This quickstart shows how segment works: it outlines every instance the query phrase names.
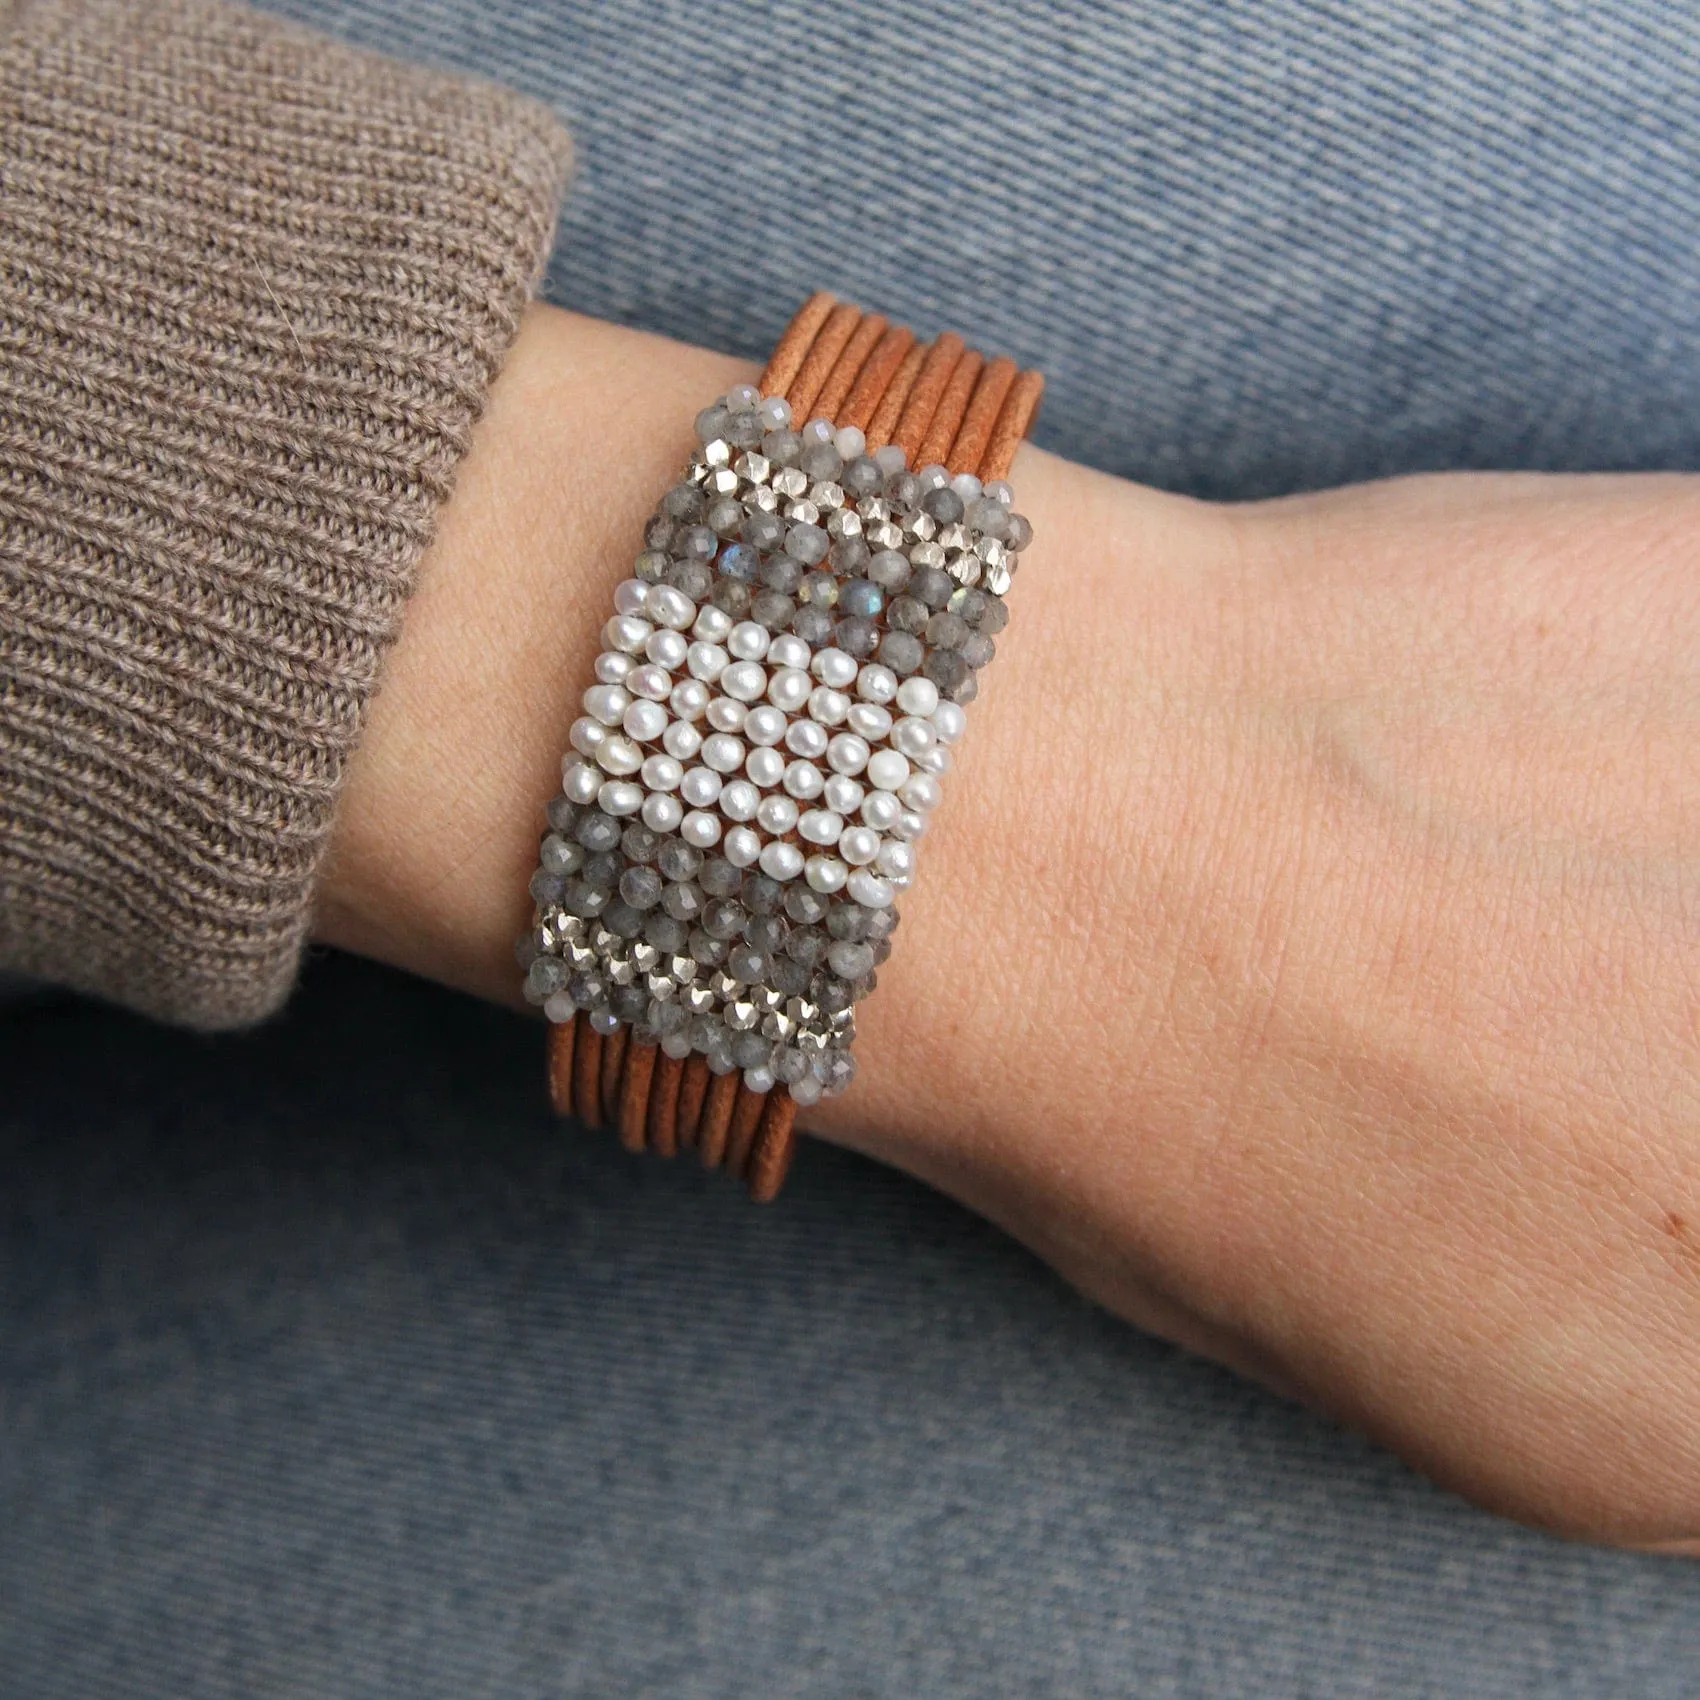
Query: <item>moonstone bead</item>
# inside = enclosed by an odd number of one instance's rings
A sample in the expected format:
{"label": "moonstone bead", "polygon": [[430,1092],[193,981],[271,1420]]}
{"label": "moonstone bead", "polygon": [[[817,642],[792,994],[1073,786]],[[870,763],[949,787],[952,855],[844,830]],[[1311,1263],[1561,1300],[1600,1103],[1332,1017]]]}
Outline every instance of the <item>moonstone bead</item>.
{"label": "moonstone bead", "polygon": [[570,761],[563,765],[562,787],[564,795],[576,804],[585,805],[594,801],[603,778],[599,769],[582,761]]}
{"label": "moonstone bead", "polygon": [[785,746],[795,755],[816,761],[825,755],[830,737],[824,726],[811,719],[792,721],[785,731]]}
{"label": "moonstone bead", "polygon": [[800,759],[789,763],[784,774],[783,787],[787,794],[801,801],[809,801],[821,796],[824,786],[824,779],[818,766],[812,761]]}
{"label": "moonstone bead", "polygon": [[761,801],[759,789],[748,780],[738,779],[724,785],[719,796],[719,807],[722,814],[736,822],[746,822],[754,818]]}
{"label": "moonstone bead", "polygon": [[793,844],[775,839],[762,848],[758,861],[764,873],[776,880],[793,881],[802,873],[804,863],[802,852]]}
{"label": "moonstone bead", "polygon": [[850,730],[872,742],[876,742],[887,737],[892,730],[893,722],[889,711],[878,703],[870,702],[858,702],[851,709],[847,719]]}
{"label": "moonstone bead", "polygon": [[870,663],[862,666],[857,677],[857,694],[862,700],[878,704],[887,704],[895,698],[898,686],[897,677],[891,669],[878,663]]}
{"label": "moonstone bead", "polygon": [[712,693],[702,680],[693,678],[679,681],[669,694],[668,703],[671,710],[679,719],[688,721],[700,718],[705,712]]}
{"label": "moonstone bead", "polygon": [[707,684],[717,681],[730,663],[728,653],[721,645],[712,643],[694,642],[689,647],[686,664],[693,676]]}
{"label": "moonstone bead", "polygon": [[645,755],[632,739],[622,734],[612,734],[604,741],[596,752],[596,760],[604,771],[616,777],[626,777],[636,773],[640,768]]}
{"label": "moonstone bead", "polygon": [[823,726],[832,726],[840,724],[846,719],[852,704],[850,698],[842,691],[826,685],[820,685],[810,692],[808,703],[811,718]]}
{"label": "moonstone bead", "polygon": [[908,759],[897,749],[884,749],[873,753],[868,760],[866,770],[869,783],[878,789],[895,792],[899,790],[909,777],[910,767]]}
{"label": "moonstone bead", "polygon": [[772,705],[787,713],[795,713],[807,701],[812,685],[809,674],[797,668],[782,668],[775,672],[768,683],[767,694]]}
{"label": "moonstone bead", "polygon": [[832,773],[826,779],[823,787],[822,800],[825,807],[841,815],[848,815],[859,809],[865,795],[865,787],[855,779],[838,773]]}
{"label": "moonstone bead", "polygon": [[658,832],[666,833],[678,830],[685,811],[679,801],[671,795],[659,792],[651,792],[644,801],[641,812],[641,817],[646,825]]}
{"label": "moonstone bead", "polygon": [[881,836],[866,825],[845,827],[838,841],[839,855],[855,868],[872,862],[879,852],[881,845]]}
{"label": "moonstone bead", "polygon": [[762,840],[757,832],[746,826],[737,826],[727,833],[722,847],[724,855],[736,867],[743,868],[753,866],[758,860],[762,847]]}
{"label": "moonstone bead", "polygon": [[822,683],[841,690],[850,686],[857,677],[859,665],[855,658],[841,649],[828,648],[816,652],[811,663],[811,671]]}
{"label": "moonstone bead", "polygon": [[734,627],[734,622],[730,615],[712,604],[701,608],[691,630],[692,637],[698,641],[710,643],[724,643]]}
{"label": "moonstone bead", "polygon": [[782,633],[772,638],[765,657],[771,670],[785,667],[807,669],[812,655],[811,647],[804,640],[792,633]]}
{"label": "moonstone bead", "polygon": [[863,821],[870,827],[881,833],[888,831],[894,826],[902,810],[900,799],[888,792],[875,790],[865,796],[860,810]]}
{"label": "moonstone bead", "polygon": [[722,824],[718,816],[701,809],[694,809],[684,815],[679,831],[687,843],[701,849],[710,848],[718,843],[722,832]]}
{"label": "moonstone bead", "polygon": [[731,697],[720,696],[711,699],[704,718],[713,731],[729,733],[738,733],[742,731],[747,715],[746,705]]}
{"label": "moonstone bead", "polygon": [[604,725],[612,728],[620,725],[622,717],[631,700],[631,693],[621,684],[598,684],[584,691],[582,702],[585,712]]}
{"label": "moonstone bead", "polygon": [[838,428],[834,435],[833,447],[842,461],[851,461],[863,455],[866,449],[866,439],[862,430],[854,426],[843,426]]}
{"label": "moonstone bead", "polygon": [[694,809],[706,809],[715,806],[724,784],[719,774],[705,766],[697,766],[683,774],[679,789],[682,801]]}
{"label": "moonstone bead", "polygon": [[758,662],[766,655],[770,642],[770,634],[764,626],[754,621],[742,621],[734,625],[726,640],[725,646],[733,657],[743,661]]}
{"label": "moonstone bead", "polygon": [[663,750],[682,762],[691,760],[699,753],[703,735],[689,721],[681,719],[672,722],[667,728],[662,737]]}
{"label": "moonstone bead", "polygon": [[865,867],[859,867],[849,874],[846,881],[846,890],[855,901],[869,908],[886,908],[894,901],[895,894],[888,880],[871,872]]}
{"label": "moonstone bead", "polygon": [[639,578],[630,578],[617,585],[614,592],[613,601],[616,613],[619,617],[642,614],[650,586]]}
{"label": "moonstone bead", "polygon": [[605,650],[598,656],[594,669],[597,680],[605,684],[623,684],[637,664],[636,658],[622,652]]}
{"label": "moonstone bead", "polygon": [[756,411],[764,427],[769,431],[787,430],[791,422],[792,412],[789,402],[783,397],[767,397],[758,402]]}
{"label": "moonstone bead", "polygon": [[768,682],[766,669],[754,660],[744,660],[733,663],[724,670],[719,679],[720,686],[728,695],[747,704],[758,700],[766,691]]}
{"label": "moonstone bead", "polygon": [[623,718],[624,731],[632,738],[641,743],[654,741],[661,736],[669,722],[668,712],[659,702],[640,698],[628,705]]}
{"label": "moonstone bead", "polygon": [[837,772],[850,775],[860,773],[865,767],[869,758],[869,747],[866,740],[853,733],[841,733],[830,739],[827,755],[827,763]]}
{"label": "moonstone bead", "polygon": [[783,712],[769,704],[758,704],[749,710],[744,721],[743,734],[747,742],[760,746],[771,746],[777,744],[784,736],[787,730],[787,719]]}
{"label": "moonstone bead", "polygon": [[665,666],[651,662],[634,668],[625,683],[633,696],[644,698],[655,703],[666,702],[674,686],[673,677]]}
{"label": "moonstone bead", "polygon": [[734,736],[724,733],[715,733],[704,740],[701,752],[703,763],[722,774],[734,773],[742,764],[745,756],[745,748],[741,740]]}
{"label": "moonstone bead", "polygon": [[849,872],[847,866],[839,858],[822,855],[816,855],[808,858],[805,864],[804,876],[811,888],[818,892],[831,894],[844,888]]}
{"label": "moonstone bead", "polygon": [[803,812],[798,820],[797,831],[808,842],[824,846],[836,845],[844,827],[843,818],[831,810],[817,809]]}
{"label": "moonstone bead", "polygon": [[745,762],[745,771],[750,781],[763,788],[772,788],[780,783],[786,767],[785,757],[777,750],[770,747],[759,746],[750,751]]}

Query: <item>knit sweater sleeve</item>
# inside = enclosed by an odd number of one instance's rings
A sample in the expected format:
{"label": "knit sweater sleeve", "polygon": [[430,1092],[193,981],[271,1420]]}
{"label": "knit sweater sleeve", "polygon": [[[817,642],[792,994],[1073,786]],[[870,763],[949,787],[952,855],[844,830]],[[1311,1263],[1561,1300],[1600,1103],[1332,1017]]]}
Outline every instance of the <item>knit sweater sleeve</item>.
{"label": "knit sweater sleeve", "polygon": [[170,1021],[213,1029],[260,1019],[287,997],[308,930],[312,892],[347,765],[441,503],[546,254],[568,146],[548,112],[504,90],[390,63],[216,0],[0,0],[0,967],[89,991]]}

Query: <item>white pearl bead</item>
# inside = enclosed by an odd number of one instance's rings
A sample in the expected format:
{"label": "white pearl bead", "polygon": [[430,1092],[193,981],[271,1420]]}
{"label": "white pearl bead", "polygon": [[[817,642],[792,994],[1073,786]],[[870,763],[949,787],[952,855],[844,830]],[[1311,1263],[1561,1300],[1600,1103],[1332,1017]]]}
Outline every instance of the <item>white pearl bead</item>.
{"label": "white pearl bead", "polygon": [[680,828],[680,835],[686,842],[699,849],[707,849],[719,842],[722,826],[719,816],[698,810],[694,810],[684,815]]}
{"label": "white pearl bead", "polygon": [[808,697],[811,686],[809,675],[798,668],[782,668],[774,673],[768,685],[767,695],[772,705],[788,713],[793,713],[800,709]]}
{"label": "white pearl bead", "polygon": [[913,842],[921,838],[927,830],[927,816],[916,811],[905,809],[900,815],[898,822],[890,831],[892,836],[907,842]]}
{"label": "white pearl bead", "polygon": [[783,712],[769,704],[758,704],[748,711],[743,728],[743,735],[748,742],[762,746],[775,745],[782,739],[787,729],[787,719]]}
{"label": "white pearl bead", "polygon": [[861,817],[868,826],[882,833],[888,831],[894,826],[902,811],[900,800],[889,792],[876,790],[868,793],[861,806]]}
{"label": "white pearl bead", "polygon": [[690,627],[697,615],[697,606],[688,596],[670,585],[656,584],[649,587],[645,601],[645,613],[655,624],[683,632]]}
{"label": "white pearl bead", "polygon": [[955,743],[962,735],[966,725],[965,711],[960,704],[942,701],[931,712],[930,716],[940,741],[947,744]]}
{"label": "white pearl bead", "polygon": [[695,678],[681,681],[671,691],[668,700],[672,712],[682,720],[695,720],[703,715],[711,696],[708,686]]}
{"label": "white pearl bead", "polygon": [[845,829],[838,841],[839,854],[848,863],[856,868],[872,862],[879,852],[881,845],[881,836],[866,826],[850,826]]}
{"label": "white pearl bead", "polygon": [[859,809],[865,795],[865,787],[856,780],[841,774],[834,773],[828,776],[823,786],[822,801],[826,807],[842,815],[848,815]]}
{"label": "white pearl bead", "polygon": [[745,660],[732,663],[722,674],[719,681],[721,688],[729,695],[747,704],[760,699],[766,691],[768,682],[766,669],[755,661]]}
{"label": "white pearl bead", "polygon": [[913,875],[915,856],[914,848],[909,844],[893,839],[882,842],[875,864],[877,871],[882,875],[894,881],[908,881]]}
{"label": "white pearl bead", "polygon": [[890,733],[890,741],[893,748],[912,758],[922,756],[936,744],[937,733],[930,719],[917,715],[908,715],[897,721]]}
{"label": "white pearl bead", "polygon": [[760,853],[759,862],[762,872],[779,881],[788,881],[794,879],[802,872],[804,861],[803,855],[794,844],[776,841],[765,845]]}
{"label": "white pearl bead", "polygon": [[651,791],[666,792],[676,790],[681,783],[684,771],[681,763],[670,755],[662,754],[651,754],[644,762],[640,771],[643,782]]}
{"label": "white pearl bead", "polygon": [[889,711],[877,703],[859,702],[851,708],[847,719],[851,730],[872,742],[885,738],[890,733],[893,723]]}
{"label": "white pearl bead", "polygon": [[618,817],[636,814],[642,805],[646,793],[641,785],[626,780],[609,780],[599,788],[598,805],[605,813]]}
{"label": "white pearl bead", "polygon": [[576,760],[565,760],[563,764],[562,789],[567,798],[577,804],[586,805],[594,800],[603,778],[599,769],[585,762]]}
{"label": "white pearl bead", "polygon": [[712,807],[718,800],[723,783],[720,776],[707,767],[697,766],[683,774],[679,788],[682,800],[693,809],[706,809]]}
{"label": "white pearl bead", "polygon": [[598,656],[594,670],[598,681],[608,684],[623,684],[637,664],[633,657],[618,651],[605,650]]}
{"label": "white pearl bead", "polygon": [[783,836],[794,828],[799,817],[798,805],[789,797],[779,793],[775,793],[763,798],[756,817],[760,826],[772,835]]}
{"label": "white pearl bead", "polygon": [[869,759],[869,747],[865,739],[851,733],[841,733],[830,740],[827,756],[828,764],[837,772],[853,775],[862,771]]}
{"label": "white pearl bead", "polygon": [[745,762],[745,771],[751,781],[760,787],[771,788],[778,785],[784,774],[786,766],[785,757],[777,750],[771,747],[759,746],[750,751]]}
{"label": "white pearl bead", "polygon": [[891,906],[895,895],[889,882],[863,867],[849,874],[846,884],[849,895],[857,902],[866,907],[879,909]]}
{"label": "white pearl bead", "polygon": [[665,667],[654,663],[647,663],[632,670],[626,685],[634,696],[643,697],[655,702],[666,702],[674,686],[673,678]]}
{"label": "white pearl bead", "polygon": [[684,720],[674,720],[663,733],[662,744],[665,751],[682,762],[691,760],[699,753],[702,737],[695,726]]}
{"label": "white pearl bead", "polygon": [[855,459],[864,454],[866,449],[866,438],[862,430],[853,426],[843,426],[838,429],[834,437],[834,446],[841,458],[847,461]]}
{"label": "white pearl bead", "polygon": [[747,710],[744,704],[730,697],[719,696],[712,698],[705,713],[705,719],[712,730],[730,733],[740,733],[747,717]]}
{"label": "white pearl bead", "polygon": [[652,700],[640,699],[632,702],[625,712],[623,723],[626,733],[638,742],[650,742],[659,738],[669,723],[667,711],[661,704]]}
{"label": "white pearl bead", "polygon": [[593,717],[583,716],[574,721],[569,733],[569,741],[572,747],[583,755],[594,758],[610,734],[610,729]]}
{"label": "white pearl bead", "polygon": [[634,578],[620,582],[615,588],[613,602],[616,614],[621,616],[642,614],[649,587],[644,581]]}
{"label": "white pearl bead", "polygon": [[881,664],[871,663],[862,666],[857,676],[857,693],[865,701],[880,704],[889,703],[895,698],[898,680],[891,669]]}
{"label": "white pearl bead", "polygon": [[807,883],[814,890],[824,895],[833,894],[844,887],[850,870],[839,858],[820,855],[808,857],[804,870]]}
{"label": "white pearl bead", "polygon": [[731,632],[734,622],[730,616],[716,606],[709,604],[700,609],[692,628],[692,636],[697,640],[709,643],[723,643]]}
{"label": "white pearl bead", "polygon": [[783,781],[784,790],[791,796],[803,801],[812,800],[821,796],[824,782],[819,769],[813,762],[806,760],[795,760],[788,764]]}
{"label": "white pearl bead", "polygon": [[745,750],[741,740],[728,734],[716,733],[704,740],[701,753],[703,762],[718,772],[728,774],[736,771],[743,763]]}
{"label": "white pearl bead", "polygon": [[809,842],[825,846],[836,845],[843,828],[842,818],[832,811],[822,809],[805,811],[800,816],[797,828],[799,835]]}
{"label": "white pearl bead", "polygon": [[687,666],[693,676],[707,683],[712,683],[717,680],[729,664],[729,657],[726,650],[717,644],[697,641],[690,644],[687,653]]}
{"label": "white pearl bead", "polygon": [[950,750],[940,743],[935,745],[915,758],[914,766],[929,773],[941,774],[949,771],[953,765],[953,758]]}
{"label": "white pearl bead", "polygon": [[650,636],[645,645],[645,656],[652,663],[665,668],[674,669],[682,666],[688,651],[688,641],[682,632],[671,629],[659,629]]}
{"label": "white pearl bead", "polygon": [[635,656],[640,655],[654,628],[648,620],[636,615],[617,615],[603,627],[602,640],[605,648],[619,651]]}
{"label": "white pearl bead", "polygon": [[813,719],[822,725],[837,725],[843,723],[851,709],[851,699],[839,690],[824,685],[816,688],[810,693],[808,700],[809,710]]}
{"label": "white pearl bead", "polygon": [[635,742],[625,735],[616,733],[609,736],[595,754],[597,762],[606,772],[617,777],[625,777],[635,773],[640,769],[644,755]]}
{"label": "white pearl bead", "polygon": [[735,867],[750,867],[758,860],[762,846],[762,841],[758,833],[746,826],[738,826],[727,832],[722,848],[722,853]]}
{"label": "white pearl bead", "polygon": [[930,715],[939,706],[940,698],[936,685],[923,675],[916,674],[904,679],[899,686],[896,699],[899,708],[905,715],[920,716]]}
{"label": "white pearl bead", "polygon": [[897,792],[910,776],[910,765],[907,759],[899,750],[885,749],[872,754],[867,765],[867,774],[870,783],[879,789]]}
{"label": "white pearl bead", "polygon": [[938,782],[931,774],[915,773],[900,788],[899,794],[906,807],[923,814],[927,813],[937,807],[942,795]]}
{"label": "white pearl bead", "polygon": [[736,779],[725,785],[720,793],[719,807],[722,814],[733,821],[744,822],[754,819],[761,800],[759,789],[747,779]]}
{"label": "white pearl bead", "polygon": [[583,694],[582,705],[586,712],[604,725],[611,727],[618,726],[627,707],[631,701],[631,695],[622,684],[598,684],[587,689]]}
{"label": "white pearl bead", "polygon": [[658,832],[669,833],[677,830],[682,820],[684,811],[679,801],[673,796],[657,793],[653,793],[646,798],[640,815],[645,825]]}
{"label": "white pearl bead", "polygon": [[845,689],[856,679],[859,668],[856,659],[838,648],[828,648],[819,651],[814,655],[811,664],[811,671],[821,682],[838,689]]}
{"label": "white pearl bead", "polygon": [[766,659],[770,668],[794,668],[807,669],[812,655],[810,647],[805,640],[792,633],[782,633],[772,638],[768,647]]}
{"label": "white pearl bead", "polygon": [[800,757],[815,760],[824,756],[829,742],[829,735],[824,727],[811,720],[793,721],[788,727],[785,736],[786,747]]}
{"label": "white pearl bead", "polygon": [[770,635],[766,627],[754,621],[739,621],[733,626],[726,640],[726,646],[732,656],[742,661],[760,662],[767,653],[770,645]]}

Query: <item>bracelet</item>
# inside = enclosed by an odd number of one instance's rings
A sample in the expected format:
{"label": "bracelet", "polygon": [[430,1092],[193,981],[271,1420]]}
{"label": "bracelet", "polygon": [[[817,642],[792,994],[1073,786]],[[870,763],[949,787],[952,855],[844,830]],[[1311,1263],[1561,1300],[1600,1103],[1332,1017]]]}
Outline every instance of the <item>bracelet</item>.
{"label": "bracelet", "polygon": [[1003,479],[1038,410],[1043,377],[969,350],[954,333],[923,346],[910,331],[818,293],[796,314],[757,386],[739,386],[696,417],[697,452],[651,518],[631,576],[617,586],[594,682],[583,697],[530,889],[534,921],[517,946],[528,998],[549,1017],[548,1081],[556,1112],[617,1129],[626,1147],[670,1156],[687,1149],[743,1178],[757,1200],[776,1196],[795,1150],[795,1114],[853,1079],[856,1005],[874,988],[954,746],[1008,613],[1004,601],[1031,533]]}

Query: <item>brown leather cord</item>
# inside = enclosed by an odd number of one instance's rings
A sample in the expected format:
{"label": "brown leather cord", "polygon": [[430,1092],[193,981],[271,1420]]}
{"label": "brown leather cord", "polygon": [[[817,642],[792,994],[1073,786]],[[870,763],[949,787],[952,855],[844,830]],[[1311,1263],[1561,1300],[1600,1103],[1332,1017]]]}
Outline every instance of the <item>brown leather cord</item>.
{"label": "brown leather cord", "polygon": [[894,375],[915,343],[915,333],[907,327],[889,327],[866,360],[838,417],[843,424],[866,430],[892,382]]}
{"label": "brown leather cord", "polygon": [[623,1073],[618,1093],[618,1130],[621,1143],[630,1151],[641,1152],[646,1148],[649,1114],[649,1100],[659,1045],[638,1043],[635,1039],[628,1044]]}
{"label": "brown leather cord", "polygon": [[742,1084],[738,1072],[712,1076],[704,1102],[697,1140],[698,1152],[704,1167],[711,1168],[720,1166],[724,1157],[736,1099]]}
{"label": "brown leather cord", "polygon": [[547,1075],[550,1102],[556,1116],[571,1116],[574,1112],[573,1070],[576,1038],[580,1016],[570,1022],[550,1024],[547,1052]]}
{"label": "brown leather cord", "polygon": [[670,1158],[676,1155],[679,1148],[677,1133],[677,1115],[680,1085],[684,1069],[684,1061],[659,1051],[647,1106],[646,1140],[649,1149],[658,1155]]}
{"label": "brown leather cord", "polygon": [[975,472],[979,466],[1005,399],[1017,373],[1015,362],[1006,357],[999,357],[986,364],[980,374],[955,439],[943,461],[950,473]]}
{"label": "brown leather cord", "polygon": [[843,423],[843,405],[870,355],[888,327],[888,321],[882,315],[870,315],[861,319],[834,365],[826,381],[812,403],[811,414]]}
{"label": "brown leather cord", "polygon": [[[901,443],[913,468],[941,462],[953,473],[972,472],[986,482],[1003,478],[1038,409],[1044,378],[1003,357],[987,362],[951,332],[924,346],[905,328],[841,303],[823,291],[806,302],[779,343],[761,381],[762,394],[787,396],[798,424],[816,416],[863,429],[870,453],[891,441]],[[557,1109],[595,1125],[615,1125],[627,1147],[669,1155],[695,1147],[705,1167],[723,1166],[746,1180],[752,1198],[765,1202],[778,1195],[795,1152],[797,1106],[782,1086],[762,1095],[748,1090],[737,1072],[714,1076],[700,1054],[681,1061],[630,1039],[627,1026],[603,1038],[582,1014],[550,1031],[549,1068],[551,1099]]]}
{"label": "brown leather cord", "polygon": [[983,356],[968,349],[959,358],[941,395],[935,415],[918,447],[912,464],[922,467],[945,463],[953,445],[984,364]]}

